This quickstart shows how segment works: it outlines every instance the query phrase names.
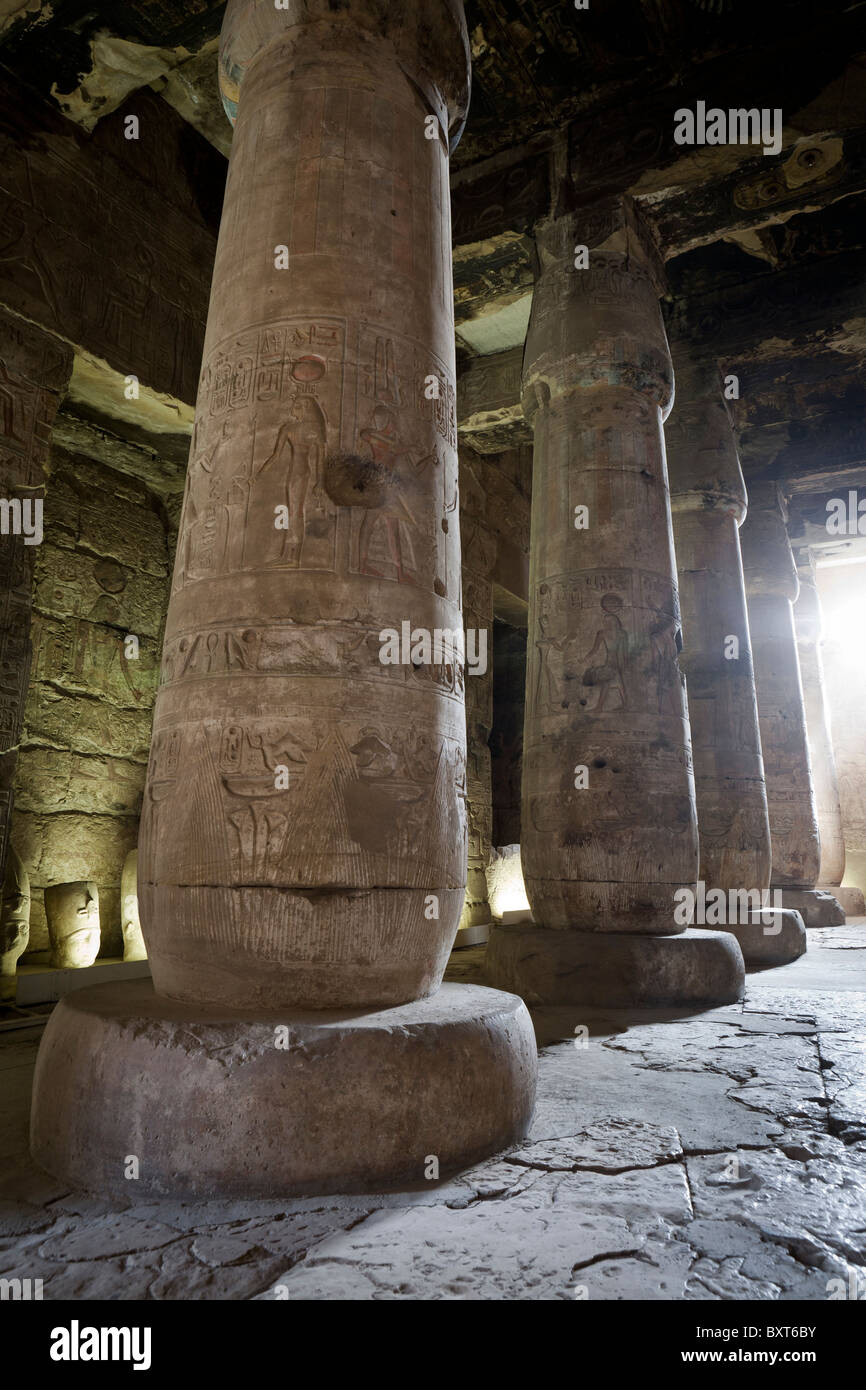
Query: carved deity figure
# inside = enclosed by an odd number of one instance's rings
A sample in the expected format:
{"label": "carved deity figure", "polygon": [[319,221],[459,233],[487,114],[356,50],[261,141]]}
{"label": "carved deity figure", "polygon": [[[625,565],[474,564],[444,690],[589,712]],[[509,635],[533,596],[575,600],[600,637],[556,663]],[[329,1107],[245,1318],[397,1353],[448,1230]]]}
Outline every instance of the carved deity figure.
{"label": "carved deity figure", "polygon": [[395,568],[398,582],[414,583],[416,567],[411,531],[417,529],[417,524],[403,494],[404,483],[400,476],[399,463],[407,452],[398,439],[394,415],[384,404],[376,403],[370,426],[360,431],[360,437],[370,450],[374,464],[380,469],[385,480],[386,498],[382,505],[365,513],[360,531],[360,572],[377,577],[385,577],[371,562],[381,553],[383,559],[390,559]]}
{"label": "carved deity figure", "polygon": [[142,932],[139,916],[137,884],[137,866],[138,850],[133,848],[126,856],[121,874],[121,923],[124,946],[123,960],[142,960],[147,958],[147,951]]}
{"label": "carved deity figure", "polygon": [[625,709],[628,705],[626,684],[629,659],[629,639],[619,615],[623,607],[622,599],[616,594],[609,593],[602,596],[601,607],[605,615],[597,632],[593,647],[584,659],[588,663],[583,678],[583,685],[597,687],[600,693],[593,712],[600,713],[607,709],[609,696],[615,699],[612,709]]}
{"label": "carved deity figure", "polygon": [[44,893],[45,909],[52,952],[52,965],[58,968],[83,968],[93,964],[97,956],[100,943],[100,929],[97,884],[91,880],[46,886]]}
{"label": "carved deity figure", "polygon": [[29,923],[31,899],[29,877],[20,858],[10,845],[8,853],[0,913],[0,1003],[14,1003],[16,990],[15,979],[18,960],[27,947],[29,939]]}
{"label": "carved deity figure", "polygon": [[299,566],[309,510],[324,511],[322,488],[326,435],[325,419],[320,404],[311,396],[299,395],[292,402],[289,419],[280,426],[271,452],[258,469],[255,478],[256,502],[263,507],[270,526],[274,526],[275,507],[287,506],[289,527],[275,533],[282,538],[282,548],[277,562]]}

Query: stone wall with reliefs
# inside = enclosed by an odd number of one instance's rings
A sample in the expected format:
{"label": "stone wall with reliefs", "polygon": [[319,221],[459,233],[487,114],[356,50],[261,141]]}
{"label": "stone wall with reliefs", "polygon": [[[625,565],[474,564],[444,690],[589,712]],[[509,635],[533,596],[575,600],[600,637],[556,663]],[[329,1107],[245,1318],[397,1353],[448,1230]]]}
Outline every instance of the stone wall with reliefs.
{"label": "stone wall with reliefs", "polygon": [[[63,344],[0,309],[0,494],[9,508],[28,508],[30,539],[38,536],[37,510],[41,503],[51,426],[69,377],[71,357]],[[21,526],[17,535],[13,510],[4,517],[5,534],[0,535],[0,874],[4,871],[10,832],[19,741],[31,659],[30,633],[32,576],[37,545],[29,544]]]}
{"label": "stone wall with reliefs", "polygon": [[121,954],[119,891],[123,858],[136,845],[172,559],[171,520],[159,496],[138,479],[55,445],[51,450],[44,516],[44,541],[36,550],[33,580],[32,665],[16,779],[12,839],[30,874],[32,893],[30,952],[48,947],[42,889],[51,883],[93,879],[99,886],[103,955]]}

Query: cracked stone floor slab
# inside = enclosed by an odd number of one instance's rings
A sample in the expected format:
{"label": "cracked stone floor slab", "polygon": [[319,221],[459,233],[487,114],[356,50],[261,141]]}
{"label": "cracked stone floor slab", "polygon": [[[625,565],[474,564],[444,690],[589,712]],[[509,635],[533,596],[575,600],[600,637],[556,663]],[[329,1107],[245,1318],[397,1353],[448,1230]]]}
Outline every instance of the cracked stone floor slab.
{"label": "cracked stone floor slab", "polygon": [[[42,1278],[45,1299],[461,1299],[825,1300],[831,1279],[866,1281],[866,918],[839,928],[810,931],[808,955],[784,968],[750,973],[741,1003],[696,1014],[673,1011],[537,1010],[535,1020],[541,1050],[538,1106],[526,1141],[469,1170],[411,1191],[274,1201],[131,1201],[126,1205],[67,1189],[34,1166],[26,1151],[29,1098],[39,1027],[0,1032],[0,1277]],[[483,949],[457,952],[448,978],[483,982]]]}

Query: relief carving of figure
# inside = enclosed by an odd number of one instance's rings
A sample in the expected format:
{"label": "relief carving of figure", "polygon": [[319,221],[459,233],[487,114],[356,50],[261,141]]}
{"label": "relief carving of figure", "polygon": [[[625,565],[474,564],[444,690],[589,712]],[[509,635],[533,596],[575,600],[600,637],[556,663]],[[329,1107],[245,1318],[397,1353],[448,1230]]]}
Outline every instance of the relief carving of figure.
{"label": "relief carving of figure", "polygon": [[393,412],[380,402],[374,408],[371,424],[360,432],[360,437],[370,450],[373,462],[385,477],[385,499],[380,506],[365,512],[360,530],[360,568],[362,573],[377,577],[385,577],[382,571],[375,567],[372,560],[380,558],[395,565],[397,582],[414,583],[416,578],[416,563],[411,532],[417,530],[417,524],[404,496],[404,481],[400,474],[400,464],[408,455],[408,451],[399,441]]}
{"label": "relief carving of figure", "polygon": [[588,663],[582,678],[583,685],[598,688],[600,693],[593,709],[596,714],[612,709],[624,709],[628,707],[627,690],[627,671],[630,659],[628,634],[619,616],[623,606],[623,600],[616,594],[608,593],[602,597],[601,604],[604,615],[592,648],[584,659]]}
{"label": "relief carving of figure", "polygon": [[289,525],[286,530],[274,530],[281,543],[276,562],[298,566],[301,562],[303,545],[310,511],[325,513],[325,505],[322,487],[326,437],[326,423],[322,408],[313,396],[299,394],[292,402],[289,419],[280,426],[271,452],[255,473],[254,486],[256,506],[261,507],[266,524],[274,525],[276,506],[287,506]]}
{"label": "relief carving of figure", "polygon": [[680,673],[677,659],[679,627],[676,620],[660,613],[658,621],[651,630],[652,661],[652,673],[656,685],[657,705],[659,714],[667,712],[678,715],[682,712],[679,698],[680,682]]}
{"label": "relief carving of figure", "polygon": [[191,460],[188,473],[180,533],[179,556],[176,572],[176,588],[182,587],[186,580],[214,572],[225,551],[227,539],[229,514],[225,504],[225,493],[220,466],[223,454],[230,450],[235,440],[236,422],[230,418],[225,420],[216,443]]}

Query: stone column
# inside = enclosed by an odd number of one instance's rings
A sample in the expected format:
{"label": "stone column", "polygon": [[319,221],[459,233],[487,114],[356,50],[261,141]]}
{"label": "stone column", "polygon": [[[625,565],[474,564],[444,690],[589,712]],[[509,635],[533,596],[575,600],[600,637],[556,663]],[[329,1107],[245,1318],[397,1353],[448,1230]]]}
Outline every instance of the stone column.
{"label": "stone column", "polygon": [[471,671],[467,662],[465,689],[467,753],[466,793],[467,797],[468,848],[466,895],[455,947],[486,942],[491,919],[486,873],[492,842],[492,791],[490,737],[493,715],[493,590],[491,574],[496,558],[497,540],[486,525],[486,499],[482,485],[464,454],[460,466],[460,519],[462,562],[463,618],[465,633],[473,632],[475,671]]}
{"label": "stone column", "polygon": [[855,887],[842,887],[846,857],[837,769],[831,734],[829,709],[826,698],[822,655],[823,627],[821,606],[811,553],[807,549],[796,552],[800,591],[793,611],[797,639],[821,850],[818,887],[836,897],[847,915],[862,915],[866,910],[862,891]]}
{"label": "stone column", "polygon": [[703,897],[715,910],[701,914],[738,937],[747,964],[783,964],[804,952],[807,938],[801,918],[794,912],[753,911],[769,901],[771,853],[769,825],[739,533],[747,508],[746,492],[732,429],[715,364],[698,360],[684,344],[675,351],[676,401],[665,431],[683,630],[683,650],[679,663],[686,676],[695,777]]}
{"label": "stone column", "polygon": [[[72,355],[65,345],[14,316],[0,311],[0,565],[0,883],[4,883],[10,846],[14,781],[31,660],[31,616],[34,557],[41,538],[45,467],[52,424],[71,372]],[[23,928],[20,907],[12,910],[10,930],[20,945]],[[14,982],[3,987],[8,1002],[14,1003]],[[20,865],[9,875],[26,879],[26,873]],[[14,971],[13,952],[6,951],[10,971]]]}
{"label": "stone column", "polygon": [[660,267],[630,203],[623,200],[551,221],[537,235],[540,264],[524,358],[524,406],[534,431],[530,600],[523,766],[522,852],[526,889],[536,926],[497,927],[488,954],[495,980],[519,988],[527,999],[610,1004],[725,1002],[737,999],[743,978],[743,957],[733,936],[712,931],[685,932],[675,916],[680,890],[694,891],[698,866],[697,828],[685,692],[678,661],[680,625],[662,425],[672,398],[672,369],[659,307]]}
{"label": "stone column", "polygon": [[816,891],[820,862],[820,845],[802,687],[792,609],[800,588],[786,527],[786,510],[777,483],[764,480],[750,487],[750,508],[741,535],[772,846],[771,886],[781,891],[783,905],[801,912],[807,927],[835,925],[845,921],[843,912],[833,897]]}
{"label": "stone column", "polygon": [[[40,1060],[33,1148],[47,1168],[124,1187],[116,1156],[140,1133],[151,1188],[285,1192],[346,1190],[423,1176],[426,1155],[447,1169],[523,1133],[531,1113],[536,1049],[522,1001],[471,986],[439,986],[463,905],[466,864],[464,671],[451,634],[460,627],[461,589],[449,208],[448,132],[459,132],[469,92],[468,39],[458,0],[418,0],[384,8],[373,0],[314,0],[286,11],[259,0],[230,0],[223,24],[219,67],[227,110],[238,113],[220,232],[138,855],[141,921],[156,988],[76,995],[54,1017]],[[83,1118],[47,1104],[89,1066],[100,1057],[98,1095],[104,1142],[94,1155]],[[106,1136],[107,1093],[128,1097],[121,1129]],[[170,1124],[162,1119],[161,1092],[171,1090]]]}

